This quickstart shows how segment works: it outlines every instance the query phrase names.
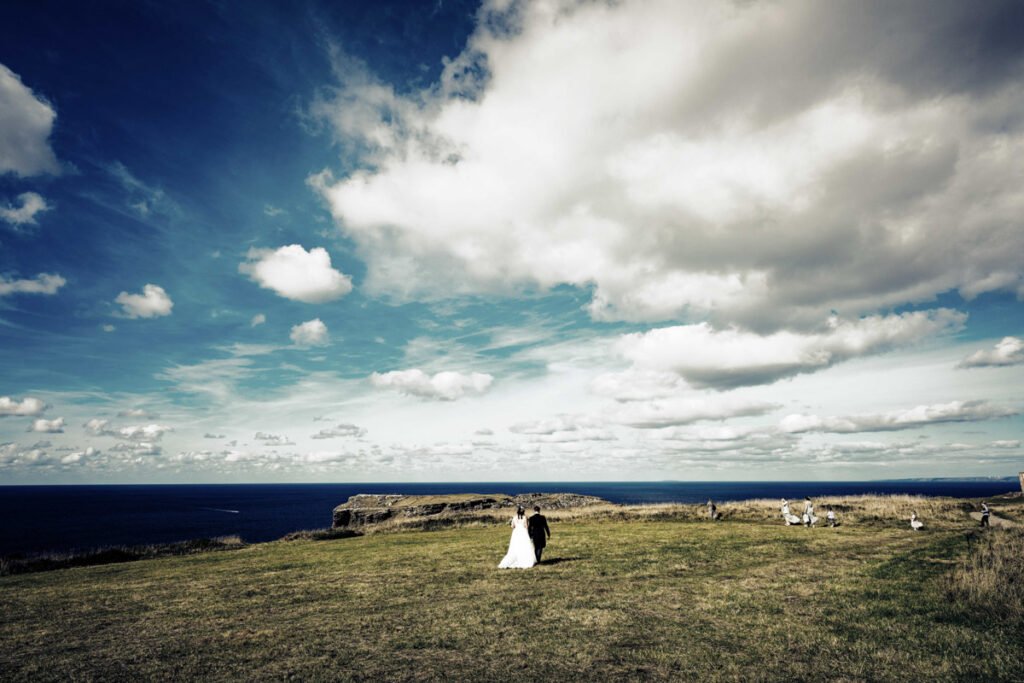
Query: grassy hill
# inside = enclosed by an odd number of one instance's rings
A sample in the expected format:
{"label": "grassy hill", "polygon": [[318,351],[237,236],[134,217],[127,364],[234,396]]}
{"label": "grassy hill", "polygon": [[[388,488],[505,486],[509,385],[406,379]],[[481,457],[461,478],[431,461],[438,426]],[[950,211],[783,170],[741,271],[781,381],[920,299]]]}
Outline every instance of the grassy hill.
{"label": "grassy hill", "polygon": [[[438,531],[399,531],[339,540],[276,542],[230,551],[0,577],[0,678],[7,680],[105,679],[558,680],[658,679],[748,680],[1024,680],[1024,622],[1018,609],[998,610],[991,605],[1020,599],[1004,591],[995,604],[964,589],[993,563],[984,555],[1022,541],[1018,529],[975,532],[959,502],[910,503],[927,506],[929,529],[914,534],[902,521],[875,521],[867,507],[847,511],[846,524],[836,529],[781,526],[770,510],[758,518],[741,505],[723,523],[696,521],[698,508],[683,506],[571,512],[553,520],[553,537],[543,564],[530,570],[496,570],[508,542],[508,527],[484,524]],[[989,577],[989,595],[1003,579]]]}

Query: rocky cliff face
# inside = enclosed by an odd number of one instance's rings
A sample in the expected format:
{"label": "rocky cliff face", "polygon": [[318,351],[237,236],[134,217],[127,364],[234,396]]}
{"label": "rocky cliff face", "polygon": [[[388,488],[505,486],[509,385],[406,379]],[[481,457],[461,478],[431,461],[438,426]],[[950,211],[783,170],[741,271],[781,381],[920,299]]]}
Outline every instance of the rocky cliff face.
{"label": "rocky cliff face", "polygon": [[532,493],[513,496],[502,494],[464,494],[429,496],[421,496],[360,494],[350,497],[347,502],[335,508],[333,512],[333,528],[358,528],[379,523],[395,517],[418,518],[506,508],[513,509],[521,505],[531,510],[536,504],[544,510],[556,510],[605,503],[601,498],[565,493],[551,494]]}

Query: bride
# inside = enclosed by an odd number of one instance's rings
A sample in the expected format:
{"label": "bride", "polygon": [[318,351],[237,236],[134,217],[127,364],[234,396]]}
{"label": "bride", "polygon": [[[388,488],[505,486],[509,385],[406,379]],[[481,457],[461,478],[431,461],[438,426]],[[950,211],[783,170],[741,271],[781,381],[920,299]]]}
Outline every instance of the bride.
{"label": "bride", "polygon": [[507,554],[499,564],[499,568],[530,568],[536,564],[536,558],[534,546],[528,532],[527,521],[524,508],[519,506],[516,515],[510,522],[512,532]]}

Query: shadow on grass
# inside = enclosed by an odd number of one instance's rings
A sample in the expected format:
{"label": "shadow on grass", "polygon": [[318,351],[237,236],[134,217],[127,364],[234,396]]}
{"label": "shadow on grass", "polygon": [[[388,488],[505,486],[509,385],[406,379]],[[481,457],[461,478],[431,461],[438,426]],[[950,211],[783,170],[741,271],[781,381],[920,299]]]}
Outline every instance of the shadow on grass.
{"label": "shadow on grass", "polygon": [[545,560],[541,560],[538,564],[544,566],[555,565],[567,562],[573,562],[582,560],[584,558],[578,557],[558,557]]}

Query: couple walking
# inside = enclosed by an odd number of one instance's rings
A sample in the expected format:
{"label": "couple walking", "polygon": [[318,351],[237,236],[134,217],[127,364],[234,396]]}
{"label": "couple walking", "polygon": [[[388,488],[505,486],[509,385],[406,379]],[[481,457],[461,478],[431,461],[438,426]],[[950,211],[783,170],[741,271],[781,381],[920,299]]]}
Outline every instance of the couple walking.
{"label": "couple walking", "polygon": [[529,568],[540,562],[547,539],[551,534],[545,517],[541,514],[539,505],[534,507],[534,514],[526,519],[524,507],[519,506],[516,514],[511,521],[512,532],[507,554],[499,564],[499,568]]}

